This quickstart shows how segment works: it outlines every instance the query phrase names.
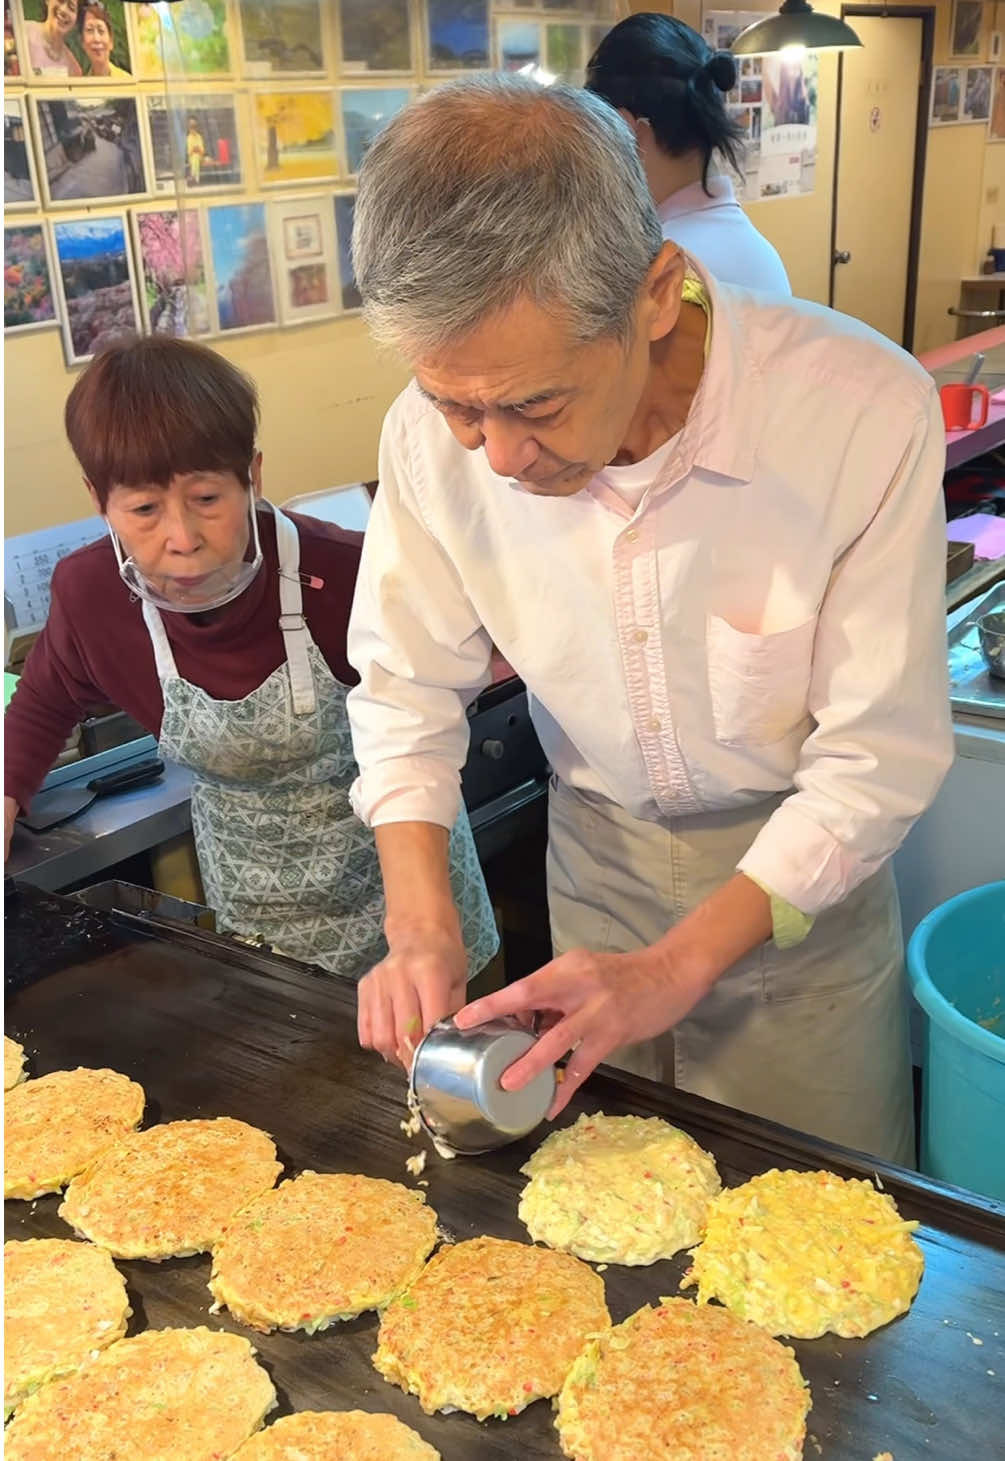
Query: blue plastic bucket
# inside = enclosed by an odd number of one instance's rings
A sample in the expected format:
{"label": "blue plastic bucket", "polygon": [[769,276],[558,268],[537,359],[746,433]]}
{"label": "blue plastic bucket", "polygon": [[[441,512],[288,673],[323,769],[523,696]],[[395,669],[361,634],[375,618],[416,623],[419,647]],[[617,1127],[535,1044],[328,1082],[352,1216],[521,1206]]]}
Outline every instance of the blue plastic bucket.
{"label": "blue plastic bucket", "polygon": [[963,893],[930,912],[916,928],[908,946],[908,970],[913,992],[926,1014],[922,1120],[921,1168],[929,1175],[993,1198],[1005,1199],[1005,884],[1004,880]]}

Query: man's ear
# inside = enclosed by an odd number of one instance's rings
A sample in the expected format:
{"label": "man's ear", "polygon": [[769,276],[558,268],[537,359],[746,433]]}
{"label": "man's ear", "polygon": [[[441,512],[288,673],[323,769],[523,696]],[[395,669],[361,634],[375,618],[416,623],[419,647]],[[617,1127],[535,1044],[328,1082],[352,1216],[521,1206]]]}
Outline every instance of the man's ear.
{"label": "man's ear", "polygon": [[256,500],[261,499],[263,494],[262,475],[262,468],[263,458],[262,453],[259,449],[253,457],[249,471],[250,484]]}
{"label": "man's ear", "polygon": [[644,309],[648,325],[649,339],[654,340],[664,337],[675,327],[680,314],[683,284],[685,275],[685,256],[677,245],[667,239],[649,269],[643,288],[645,300]]}

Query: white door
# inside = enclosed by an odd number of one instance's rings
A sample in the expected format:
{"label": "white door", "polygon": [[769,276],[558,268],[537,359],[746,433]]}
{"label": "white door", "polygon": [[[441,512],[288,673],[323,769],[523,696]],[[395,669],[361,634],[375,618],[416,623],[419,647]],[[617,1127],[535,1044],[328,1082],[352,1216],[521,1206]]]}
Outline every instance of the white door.
{"label": "white door", "polygon": [[912,17],[898,17],[895,11],[884,17],[854,17],[852,22],[863,46],[843,53],[834,257],[832,263],[832,299],[833,307],[865,322],[902,345],[908,273],[908,258],[916,132],[921,82],[923,21]]}

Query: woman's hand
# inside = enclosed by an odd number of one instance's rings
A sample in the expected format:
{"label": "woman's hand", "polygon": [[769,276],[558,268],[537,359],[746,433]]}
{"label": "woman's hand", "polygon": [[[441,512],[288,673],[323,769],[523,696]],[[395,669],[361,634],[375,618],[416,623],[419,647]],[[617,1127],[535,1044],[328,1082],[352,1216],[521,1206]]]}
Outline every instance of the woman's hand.
{"label": "woman's hand", "polygon": [[15,822],[19,809],[17,801],[13,797],[5,796],[4,800],[5,812],[5,834],[4,857],[5,863],[9,855],[11,841]]}
{"label": "woman's hand", "polygon": [[361,980],[358,987],[358,1035],[361,1046],[377,1050],[386,1060],[395,1060],[409,1070],[414,1049],[428,1029],[438,1020],[459,1007],[464,998],[467,976],[467,956],[458,934],[434,924],[410,928],[390,938],[388,956]]}

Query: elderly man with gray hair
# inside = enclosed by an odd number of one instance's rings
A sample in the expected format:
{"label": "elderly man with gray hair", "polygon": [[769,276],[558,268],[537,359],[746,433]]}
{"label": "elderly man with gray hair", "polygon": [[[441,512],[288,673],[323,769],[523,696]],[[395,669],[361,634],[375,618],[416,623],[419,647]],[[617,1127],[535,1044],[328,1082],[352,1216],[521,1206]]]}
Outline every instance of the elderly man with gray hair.
{"label": "elderly man with gray hair", "polygon": [[348,647],[362,680],[348,700],[359,770],[353,805],[375,830],[386,887],[388,956],[359,985],[361,1043],[404,1061],[422,1030],[463,1003],[466,962],[445,859],[468,739],[464,706],[487,684],[493,644],[527,683],[535,725],[552,768],[547,882],[555,958],[541,970],[460,1010],[457,1023],[538,1011],[546,1034],[503,1078],[514,1087],[572,1051],[552,1115],[602,1060],[895,1161],[913,1162],[913,1121],[900,926],[889,858],[936,792],[951,759],[944,623],[943,425],[931,380],[908,356],[863,325],[817,306],[717,284],[662,235],[629,130],[612,109],[586,92],[490,75],[442,85],[400,113],[373,144],[361,168],[353,249],[356,274],[372,330],[404,354],[415,374],[383,426],[378,492],[365,543]]}

